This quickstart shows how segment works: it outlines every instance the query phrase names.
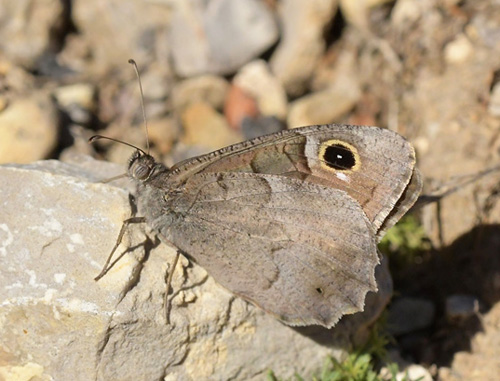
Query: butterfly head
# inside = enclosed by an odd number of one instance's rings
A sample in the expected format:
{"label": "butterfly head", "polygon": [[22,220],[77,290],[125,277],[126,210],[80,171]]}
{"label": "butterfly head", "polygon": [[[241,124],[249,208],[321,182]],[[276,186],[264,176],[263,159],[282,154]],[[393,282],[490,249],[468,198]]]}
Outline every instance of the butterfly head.
{"label": "butterfly head", "polygon": [[135,180],[143,182],[148,180],[157,164],[155,160],[151,155],[147,154],[140,150],[136,150],[131,157],[129,162],[128,173],[131,178]]}

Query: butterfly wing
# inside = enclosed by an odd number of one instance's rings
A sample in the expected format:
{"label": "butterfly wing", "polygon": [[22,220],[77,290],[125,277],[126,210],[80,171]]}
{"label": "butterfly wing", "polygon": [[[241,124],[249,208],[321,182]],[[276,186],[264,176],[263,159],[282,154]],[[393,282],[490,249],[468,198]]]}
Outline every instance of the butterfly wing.
{"label": "butterfly wing", "polygon": [[420,176],[415,166],[415,154],[412,146],[401,136],[389,130],[374,127],[362,126],[338,125],[333,124],[299,128],[246,141],[182,163],[172,168],[170,178],[181,183],[197,173],[211,173],[234,172],[257,173],[280,175],[345,191],[361,205],[379,238],[383,232],[392,226],[415,202],[421,188]]}
{"label": "butterfly wing", "polygon": [[366,292],[376,290],[374,270],[378,262],[376,240],[412,206],[422,186],[416,167],[414,150],[406,140],[396,133],[374,127],[338,125],[324,125],[300,128],[247,141],[183,162],[148,179],[140,194],[148,222],[167,239],[206,269],[220,284],[292,325],[318,324],[332,327],[342,315],[362,311]]}
{"label": "butterfly wing", "polygon": [[374,270],[378,262],[375,236],[370,222],[359,204],[344,191],[285,176],[250,173],[215,173],[205,172],[191,176],[180,192],[164,197],[163,213],[150,223],[166,238],[208,271],[221,285],[291,325],[304,325],[317,324],[332,327],[342,315],[362,311],[366,292],[376,290]]}

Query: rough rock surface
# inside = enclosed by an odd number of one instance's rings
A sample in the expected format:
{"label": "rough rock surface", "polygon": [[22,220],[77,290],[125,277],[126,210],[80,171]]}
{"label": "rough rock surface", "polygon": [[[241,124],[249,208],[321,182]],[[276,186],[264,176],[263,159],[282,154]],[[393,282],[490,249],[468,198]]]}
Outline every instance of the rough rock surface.
{"label": "rough rock surface", "polygon": [[1,310],[0,350],[6,360],[0,367],[0,375],[7,379],[78,379],[119,380],[157,379],[176,380],[211,379],[260,379],[271,369],[282,377],[291,377],[294,371],[306,377],[319,368],[327,353],[336,356],[344,352],[341,348],[362,337],[365,327],[384,306],[392,289],[386,267],[378,266],[381,293],[369,295],[366,311],[342,320],[336,328],[329,330],[318,327],[290,328],[223,289],[201,268],[182,259],[174,274],[170,325],[165,324],[163,301],[165,286],[164,275],[176,252],[162,243],[157,245],[152,234],[146,235],[142,225],[130,226],[117,253],[127,252],[107,275],[98,282],[93,281],[116,241],[123,220],[132,214],[127,190],[122,188],[128,181],[104,183],[98,181],[123,173],[123,167],[83,157],[75,157],[72,163],[45,161],[27,165],[7,165],[0,168],[2,210],[0,220]]}

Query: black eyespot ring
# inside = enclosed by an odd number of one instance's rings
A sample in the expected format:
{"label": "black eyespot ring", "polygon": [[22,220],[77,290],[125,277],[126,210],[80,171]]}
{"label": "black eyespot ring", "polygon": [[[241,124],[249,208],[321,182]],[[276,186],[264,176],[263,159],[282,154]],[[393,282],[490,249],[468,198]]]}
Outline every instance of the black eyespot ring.
{"label": "black eyespot ring", "polygon": [[356,148],[350,144],[337,139],[333,139],[323,142],[321,145],[318,154],[321,161],[321,165],[326,169],[341,172],[357,171],[360,166],[360,160],[358,152]]}

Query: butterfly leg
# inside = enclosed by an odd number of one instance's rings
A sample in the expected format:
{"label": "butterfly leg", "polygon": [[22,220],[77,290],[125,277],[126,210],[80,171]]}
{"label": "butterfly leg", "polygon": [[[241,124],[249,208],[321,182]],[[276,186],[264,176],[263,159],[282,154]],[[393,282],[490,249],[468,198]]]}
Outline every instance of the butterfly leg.
{"label": "butterfly leg", "polygon": [[111,260],[122,239],[128,225],[134,223],[142,223],[146,222],[145,217],[133,217],[124,221],[115,244],[108,257],[99,275],[94,278],[95,281],[97,281],[103,277],[115,264],[121,257],[118,258],[110,265]]}
{"label": "butterfly leg", "polygon": [[171,283],[173,278],[173,274],[175,270],[180,254],[180,253],[177,249],[175,258],[172,265],[167,272],[165,276],[166,282],[166,287],[164,299],[164,305],[166,324],[169,325],[170,323],[170,317],[171,301],[168,297],[171,287]]}

